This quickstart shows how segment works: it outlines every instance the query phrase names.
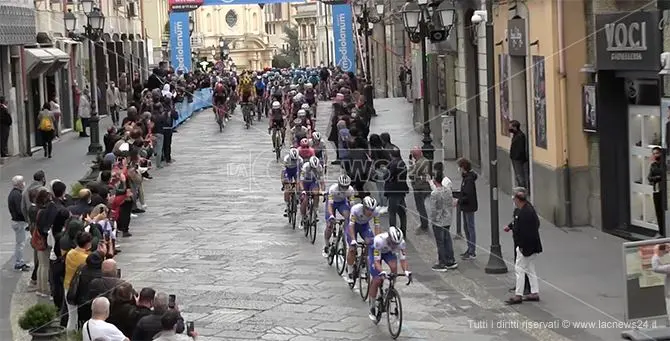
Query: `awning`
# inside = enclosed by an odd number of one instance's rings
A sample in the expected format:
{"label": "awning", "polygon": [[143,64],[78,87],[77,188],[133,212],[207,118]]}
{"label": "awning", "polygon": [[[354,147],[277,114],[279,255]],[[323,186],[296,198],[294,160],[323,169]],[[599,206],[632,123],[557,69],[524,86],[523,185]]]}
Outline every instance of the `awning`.
{"label": "awning", "polygon": [[55,61],[56,57],[43,49],[37,48],[25,48],[25,57],[26,61],[25,65],[26,73],[29,77],[34,78],[38,77],[50,68],[50,67]]}
{"label": "awning", "polygon": [[45,48],[44,50],[49,53],[55,57],[54,63],[51,66],[46,72],[47,75],[52,75],[59,70],[68,64],[70,58],[68,54],[57,48]]}

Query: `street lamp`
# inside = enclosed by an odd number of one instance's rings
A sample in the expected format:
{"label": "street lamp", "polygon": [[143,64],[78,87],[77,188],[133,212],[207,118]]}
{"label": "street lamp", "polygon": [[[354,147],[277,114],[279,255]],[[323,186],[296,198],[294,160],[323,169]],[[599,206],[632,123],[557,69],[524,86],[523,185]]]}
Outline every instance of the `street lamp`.
{"label": "street lamp", "polygon": [[[497,150],[496,105],[495,100],[487,100],[488,122],[489,166],[490,205],[491,209],[490,219],[491,225],[491,244],[490,248],[489,259],[485,268],[485,272],[489,274],[502,274],[507,273],[508,269],[502,257],[499,230],[498,178],[497,177]],[[493,11],[493,0],[485,0],[485,10],[475,10],[470,22],[477,26],[485,20],[486,50],[486,60],[487,70],[495,70],[494,44]],[[495,89],[491,85],[496,83],[494,72],[487,72],[487,98],[495,99]]]}
{"label": "street lamp", "polygon": [[[431,173],[432,171],[432,162],[434,154],[434,147],[432,143],[429,112],[429,104],[427,96],[427,81],[428,77],[426,52],[427,48],[427,38],[433,42],[437,42],[445,40],[454,23],[455,9],[451,3],[444,1],[440,4],[436,3],[428,4],[428,0],[417,0],[417,2],[409,2],[402,6],[403,23],[411,41],[415,43],[421,43],[422,67],[421,89],[422,93],[423,121],[423,141],[422,151],[425,157],[431,161]],[[436,14],[437,18],[432,18]],[[437,11],[434,7],[438,7]]]}
{"label": "street lamp", "polygon": [[369,108],[374,109],[373,100],[373,95],[374,91],[371,74],[371,50],[369,41],[369,37],[373,32],[374,24],[381,21],[384,10],[384,4],[376,4],[373,9],[368,0],[361,0],[361,1],[353,5],[354,13],[360,26],[359,35],[364,35],[365,39],[366,62],[365,69],[365,73],[366,83],[364,87],[364,95],[366,100],[366,104]]}
{"label": "street lamp", "polygon": [[[91,76],[91,116],[89,120],[90,132],[90,143],[88,150],[88,155],[96,155],[104,150],[100,142],[99,119],[97,109],[97,78],[95,70],[94,54],[95,42],[99,40],[104,28],[105,17],[99,8],[95,7],[94,0],[81,0],[80,5],[87,18],[87,22],[84,28],[84,37],[89,41],[89,72]],[[69,10],[64,15],[64,25],[69,35],[74,37],[77,24],[77,17]]]}

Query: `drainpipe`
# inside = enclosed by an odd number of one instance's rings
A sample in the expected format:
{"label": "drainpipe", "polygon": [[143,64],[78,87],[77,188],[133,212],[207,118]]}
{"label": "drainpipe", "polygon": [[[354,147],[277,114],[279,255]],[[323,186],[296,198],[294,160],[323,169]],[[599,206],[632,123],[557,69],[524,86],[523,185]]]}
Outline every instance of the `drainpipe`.
{"label": "drainpipe", "polygon": [[562,117],[562,154],[564,162],[562,171],[564,179],[565,206],[566,212],[565,222],[568,227],[572,227],[572,213],[571,190],[571,178],[569,166],[568,133],[567,94],[567,85],[565,59],[564,22],[564,0],[557,0],[558,12],[558,30],[559,48],[559,77],[560,101]]}

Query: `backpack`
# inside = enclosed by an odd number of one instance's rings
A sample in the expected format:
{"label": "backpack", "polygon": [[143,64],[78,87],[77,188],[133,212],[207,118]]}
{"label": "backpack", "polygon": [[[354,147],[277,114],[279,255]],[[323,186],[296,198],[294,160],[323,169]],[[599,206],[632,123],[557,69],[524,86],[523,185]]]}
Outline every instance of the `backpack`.
{"label": "backpack", "polygon": [[54,130],[53,125],[51,118],[45,115],[45,116],[42,117],[39,124],[39,130],[44,131],[50,131]]}

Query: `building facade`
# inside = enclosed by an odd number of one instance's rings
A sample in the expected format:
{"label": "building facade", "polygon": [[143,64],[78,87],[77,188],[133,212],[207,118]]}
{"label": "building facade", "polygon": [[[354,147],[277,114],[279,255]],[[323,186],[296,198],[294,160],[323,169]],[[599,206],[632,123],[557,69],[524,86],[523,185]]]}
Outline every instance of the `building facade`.
{"label": "building facade", "polygon": [[332,7],[324,4],[323,2],[317,2],[317,47],[317,55],[320,56],[318,64],[329,65],[334,61],[334,42],[332,20]]}
{"label": "building facade", "polygon": [[302,66],[315,66],[319,65],[322,59],[319,49],[319,44],[317,40],[318,2],[305,2],[307,3],[295,4],[296,12],[295,19],[297,24],[300,52],[299,51],[300,65]]}
{"label": "building facade", "polygon": [[265,25],[265,32],[268,36],[269,46],[273,51],[273,55],[277,55],[284,49],[288,50],[288,43],[286,39],[286,28],[296,28],[297,25],[295,21],[296,7],[289,3],[279,3],[275,4],[269,4],[264,7]]}

